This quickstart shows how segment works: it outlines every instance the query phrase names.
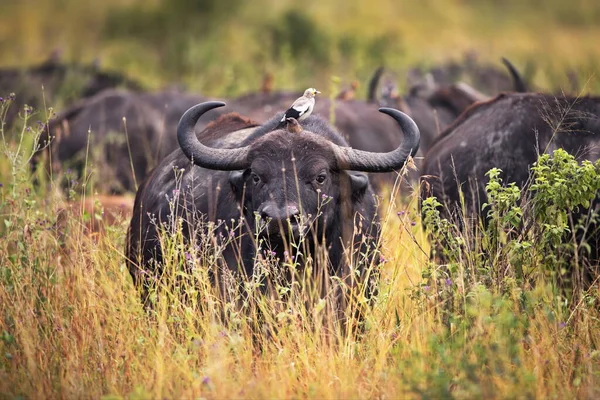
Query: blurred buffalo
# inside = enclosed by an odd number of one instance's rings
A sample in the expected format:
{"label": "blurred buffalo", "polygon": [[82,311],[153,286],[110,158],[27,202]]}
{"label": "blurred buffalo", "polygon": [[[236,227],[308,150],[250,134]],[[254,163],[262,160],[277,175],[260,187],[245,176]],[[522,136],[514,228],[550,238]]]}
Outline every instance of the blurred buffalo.
{"label": "blurred buffalo", "polygon": [[[92,96],[107,88],[123,87],[135,90],[142,90],[142,85],[120,73],[115,72],[103,71],[95,64],[84,65],[75,63],[69,64],[62,62],[56,55],[36,66],[17,68],[19,67],[0,68],[0,96],[7,97],[14,93],[14,102],[8,110],[4,121],[7,127],[11,127],[15,123],[26,104],[35,110],[42,109],[46,106],[55,105],[60,102],[66,103],[78,99]],[[47,119],[43,111],[38,119]]]}

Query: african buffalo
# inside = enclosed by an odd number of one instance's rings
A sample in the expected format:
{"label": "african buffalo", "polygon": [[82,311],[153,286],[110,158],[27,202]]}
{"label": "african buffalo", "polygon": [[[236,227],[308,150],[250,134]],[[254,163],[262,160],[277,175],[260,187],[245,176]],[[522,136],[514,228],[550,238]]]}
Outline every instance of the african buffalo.
{"label": "african buffalo", "polygon": [[[411,88],[408,94],[401,95],[395,83],[389,80],[385,81],[381,89],[381,96],[376,96],[376,91],[384,71],[380,67],[371,80],[369,98],[376,101],[368,103],[373,107],[379,106],[396,108],[411,116],[419,128],[421,136],[421,142],[419,152],[415,161],[416,170],[410,171],[407,177],[403,182],[405,187],[412,187],[418,180],[422,162],[422,157],[440,132],[454,120],[462,111],[475,102],[484,99],[481,95],[467,85],[463,84],[454,84],[446,86],[438,86],[432,82],[430,86],[418,86]],[[375,139],[364,135],[356,135],[354,141],[360,141],[352,146],[360,148],[362,142],[366,142],[370,146],[380,146],[384,149],[396,146],[400,139],[396,133],[387,129]],[[388,176],[386,180],[389,182],[393,178]],[[356,118],[361,119],[360,113]]]}
{"label": "african buffalo", "polygon": [[[217,245],[224,245],[221,266],[234,273],[241,272],[253,276],[258,245],[252,240],[256,231],[264,242],[261,246],[282,261],[294,255],[297,260],[318,259],[317,248],[327,249],[328,259],[327,266],[331,274],[347,279],[351,264],[364,274],[371,261],[368,257],[360,262],[360,254],[373,256],[378,241],[379,227],[374,196],[368,177],[364,172],[386,172],[401,169],[409,155],[416,153],[419,143],[419,129],[408,116],[396,110],[383,108],[379,111],[392,117],[405,133],[402,145],[390,152],[377,154],[350,148],[340,134],[324,120],[314,115],[302,121],[303,132],[295,133],[276,128],[283,113],[279,113],[262,126],[236,114],[227,114],[211,124],[198,136],[193,129],[202,114],[226,104],[219,102],[208,102],[194,106],[183,115],[176,132],[181,147],[165,158],[149,176],[137,192],[128,238],[126,253],[130,272],[136,284],[144,286],[160,273],[163,260],[160,230],[173,229],[173,221],[181,221],[185,239],[201,244],[207,222],[215,224]],[[293,248],[291,244],[303,237],[308,241],[308,252]]]}
{"label": "african buffalo", "polygon": [[[120,193],[134,189],[136,180],[140,182],[152,165],[152,160],[163,156],[160,144],[164,141],[163,115],[146,102],[140,100],[138,94],[122,90],[109,89],[89,99],[84,99],[67,108],[48,124],[48,128],[40,138],[40,146],[48,143],[51,137],[49,146],[44,150],[51,155],[46,158],[52,162],[51,169],[54,175],[70,167],[81,177],[87,163],[99,169],[98,180],[96,188],[102,192]],[[35,168],[42,154],[37,154],[32,161]]]}
{"label": "african buffalo", "polygon": [[[178,121],[181,115],[191,106],[206,99],[201,96],[173,91],[142,93],[120,89],[107,89],[90,98],[81,100],[68,107],[49,123],[48,128],[40,138],[40,144],[44,145],[51,138],[50,145],[46,150],[51,153],[52,167],[54,174],[71,166],[81,177],[84,170],[84,164],[86,160],[98,168],[96,188],[105,193],[120,193],[136,190],[136,183],[143,181],[147,174],[159,161],[178,147],[175,136]],[[216,110],[210,113],[210,118],[215,118],[221,113]],[[40,153],[33,160],[34,167],[38,164]],[[87,155],[88,143],[92,153]]]}
{"label": "african buffalo", "polygon": [[[55,58],[52,58],[38,65],[24,68],[0,68],[0,96],[7,96],[11,93],[15,94],[14,104],[9,107],[4,123],[9,127],[15,122],[18,114],[23,112],[23,106],[26,104],[35,109],[39,109],[45,105],[56,105],[58,101],[67,102],[84,97],[90,97],[107,88],[123,87],[133,90],[141,90],[141,85],[119,73],[100,70],[96,65],[66,64]],[[46,118],[43,112],[36,118],[42,120]]]}
{"label": "african buffalo", "polygon": [[429,74],[438,85],[446,86],[459,81],[467,82],[479,90],[488,95],[494,95],[500,92],[511,91],[525,92],[527,89],[524,80],[515,68],[507,59],[503,58],[502,62],[508,70],[509,75],[494,65],[485,64],[480,62],[475,54],[467,54],[462,60],[458,61],[453,60],[430,68],[413,68],[408,73],[408,86],[413,87],[422,83],[424,77]]}
{"label": "african buffalo", "polygon": [[426,95],[422,94],[417,90],[412,90],[397,103],[404,106],[406,111],[415,121],[422,132],[422,147],[421,151],[423,155],[430,148],[431,144],[442,130],[452,123],[466,108],[478,101],[481,101],[486,99],[467,85],[463,84],[454,84],[444,87],[437,87],[430,93]]}
{"label": "african buffalo", "polygon": [[[424,79],[418,80],[413,79],[406,94],[401,95],[395,83],[387,78],[381,86],[381,95],[377,96],[377,89],[384,74],[383,68],[378,68],[370,81],[368,97],[372,101],[384,107],[392,107],[401,110],[411,116],[419,127],[421,134],[421,154],[425,154],[439,133],[451,124],[463,111],[476,102],[488,100],[489,97],[464,82],[456,82],[458,75],[450,73],[439,75],[427,74]],[[509,90],[520,92],[527,92],[527,86],[516,67],[508,60],[503,57],[502,61],[509,72],[512,86]],[[457,64],[449,70],[461,70]],[[501,76],[508,78],[505,74],[497,73]]]}
{"label": "african buffalo", "polygon": [[[537,161],[539,153],[552,153],[555,149],[562,148],[580,160],[596,161],[600,156],[600,97],[562,97],[533,93],[513,93],[500,95],[489,101],[476,104],[466,111],[438,137],[426,154],[423,170],[422,197],[435,196],[444,205],[443,214],[446,218],[462,221],[461,191],[464,193],[464,207],[467,219],[482,214],[482,205],[488,201],[484,187],[488,181],[486,174],[492,168],[501,168],[503,181],[507,183],[514,182],[520,187],[524,187],[530,176],[530,167]],[[597,259],[598,245],[592,244],[592,258]],[[590,243],[600,238],[591,236]]]}

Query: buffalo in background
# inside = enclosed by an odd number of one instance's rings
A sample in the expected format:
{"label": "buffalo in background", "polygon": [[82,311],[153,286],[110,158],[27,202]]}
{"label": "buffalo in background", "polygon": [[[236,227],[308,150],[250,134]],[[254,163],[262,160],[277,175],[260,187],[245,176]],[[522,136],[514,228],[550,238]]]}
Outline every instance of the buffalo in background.
{"label": "buffalo in background", "polygon": [[[119,73],[110,71],[103,71],[96,64],[85,65],[74,63],[68,64],[61,61],[56,53],[46,61],[36,66],[21,68],[0,68],[0,96],[9,96],[11,92],[15,94],[14,103],[9,108],[4,122],[8,128],[15,123],[26,104],[36,110],[42,109],[46,106],[56,106],[59,99],[67,103],[75,100],[92,96],[108,88],[122,87],[138,91],[142,90],[142,85],[135,81]],[[45,121],[45,113],[37,118]]]}
{"label": "buffalo in background", "polygon": [[[537,161],[539,154],[546,153],[550,154],[560,147],[580,160],[597,161],[600,157],[600,97],[562,97],[533,93],[500,95],[489,101],[476,104],[470,108],[439,136],[426,154],[423,170],[422,198],[434,196],[444,205],[443,212],[444,217],[457,221],[463,226],[464,218],[471,220],[482,217],[482,205],[488,201],[485,189],[487,181],[486,173],[494,167],[502,170],[501,178],[507,183],[515,182],[521,189],[526,185],[530,176],[530,167]],[[590,268],[597,268],[600,248],[598,244],[600,237],[596,226],[592,225],[587,233],[587,241],[591,248],[591,253],[585,257],[589,265],[587,279],[593,275]],[[464,215],[460,192],[464,193]],[[581,215],[587,214],[587,210],[581,210]]]}
{"label": "buffalo in background", "polygon": [[508,75],[498,66],[479,62],[477,54],[471,52],[465,54],[461,60],[452,60],[441,64],[428,67],[419,67],[410,69],[407,74],[407,87],[413,87],[418,86],[425,80],[427,75],[430,75],[432,80],[438,85],[445,86],[458,82],[465,82],[474,87],[486,95],[494,95],[501,92],[525,92],[529,89],[526,81],[530,79],[531,75],[530,67],[528,68],[524,78],[507,59],[503,58],[502,62],[508,70]]}
{"label": "buffalo in background", "polygon": [[[82,174],[86,161],[98,170],[99,179],[94,187],[104,193],[122,193],[128,191],[135,191],[137,186],[154,166],[167,155],[178,147],[175,135],[178,120],[189,107],[206,99],[202,96],[172,91],[148,93],[131,91],[123,89],[107,89],[92,97],[81,100],[68,107],[49,123],[48,127],[40,138],[40,146],[50,143],[45,152],[38,153],[32,161],[35,169],[43,154],[48,154],[47,158],[51,163],[50,169],[55,176],[68,167]],[[217,110],[209,113],[208,122],[222,113]]]}
{"label": "buffalo in background", "polygon": [[[407,93],[402,96],[395,82],[385,75],[385,69],[381,67],[375,71],[369,83],[367,97],[369,103],[399,109],[411,116],[419,127],[421,135],[421,143],[419,152],[415,161],[416,170],[410,171],[404,186],[412,187],[418,181],[423,164],[422,159],[434,142],[441,131],[445,129],[468,108],[478,102],[488,100],[488,96],[480,92],[466,83],[453,81],[448,75],[440,82],[434,79],[432,74],[428,74],[422,80],[410,79],[409,73],[409,88]],[[519,92],[526,91],[526,84],[516,68],[508,60],[502,59],[509,72],[510,78],[503,72],[497,70],[497,74],[502,76],[511,82],[512,89]],[[398,142],[399,138],[395,135],[381,135],[377,141],[367,138],[362,138],[358,140],[371,140],[373,145],[380,146],[384,149],[393,148]],[[459,75],[455,75],[452,79],[457,79]]]}
{"label": "buffalo in background", "polygon": [[[480,67],[451,63],[446,66],[437,67],[417,78],[414,71],[409,72],[407,79],[408,92],[402,96],[395,81],[385,75],[385,69],[382,67],[376,70],[369,84],[368,101],[386,107],[392,107],[401,110],[411,116],[420,128],[421,134],[421,154],[425,154],[440,132],[450,125],[458,116],[475,102],[489,100],[489,96],[481,92],[481,88],[486,88],[489,94],[490,88],[501,88],[501,91],[527,92],[527,85],[524,79],[514,65],[508,60],[503,57],[502,61],[509,72],[509,75],[495,68],[486,66]],[[489,77],[490,83],[480,78],[480,85],[473,86],[458,80],[470,71],[488,71],[481,75]],[[509,82],[501,85],[493,83],[497,81]],[[495,89],[490,93],[497,94],[500,90]],[[447,71],[446,74],[434,71]]]}

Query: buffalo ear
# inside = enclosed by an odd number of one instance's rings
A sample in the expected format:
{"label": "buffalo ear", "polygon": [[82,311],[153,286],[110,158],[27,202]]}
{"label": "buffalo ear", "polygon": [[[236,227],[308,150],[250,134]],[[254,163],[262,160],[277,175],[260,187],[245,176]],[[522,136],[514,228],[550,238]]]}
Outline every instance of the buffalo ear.
{"label": "buffalo ear", "polygon": [[251,170],[247,169],[245,170],[241,170],[231,171],[229,175],[229,181],[231,185],[232,189],[236,195],[241,195],[243,192],[246,180]]}
{"label": "buffalo ear", "polygon": [[363,173],[355,172],[349,173],[352,193],[359,196],[365,193],[367,189],[369,184],[369,180],[367,175]]}

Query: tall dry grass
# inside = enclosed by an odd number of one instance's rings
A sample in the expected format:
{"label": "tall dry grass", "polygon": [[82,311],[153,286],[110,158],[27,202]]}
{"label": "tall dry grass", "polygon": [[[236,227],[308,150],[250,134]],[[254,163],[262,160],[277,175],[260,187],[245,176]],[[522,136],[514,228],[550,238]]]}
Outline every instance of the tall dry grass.
{"label": "tall dry grass", "polygon": [[[4,397],[47,398],[339,398],[596,398],[600,393],[600,326],[597,291],[584,302],[572,305],[549,284],[522,285],[508,281],[502,290],[455,275],[434,285],[423,273],[431,270],[428,242],[421,228],[416,194],[386,193],[380,211],[383,222],[380,292],[371,306],[365,309],[362,329],[346,330],[327,310],[335,305],[318,296],[279,297],[252,290],[246,300],[250,310],[261,310],[262,315],[239,311],[239,304],[222,299],[211,284],[181,287],[186,278],[202,283],[202,269],[197,277],[175,269],[181,279],[164,279],[153,308],[145,310],[125,264],[123,251],[128,220],[118,218],[100,232],[90,232],[86,225],[90,218],[105,220],[100,203],[92,213],[64,206],[62,196],[33,186],[27,164],[36,127],[23,131],[23,144],[13,140],[2,142],[3,153],[18,156],[2,158],[0,199],[0,392]],[[456,308],[448,317],[445,295],[452,295]],[[76,196],[85,197],[81,186],[73,188]],[[186,258],[175,246],[173,257]]]}

